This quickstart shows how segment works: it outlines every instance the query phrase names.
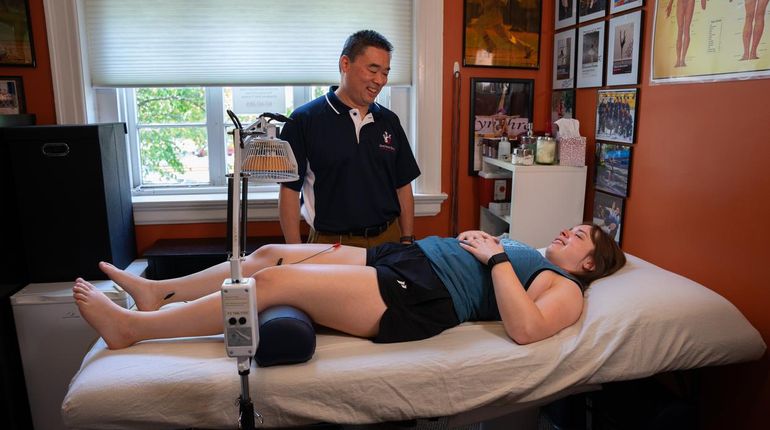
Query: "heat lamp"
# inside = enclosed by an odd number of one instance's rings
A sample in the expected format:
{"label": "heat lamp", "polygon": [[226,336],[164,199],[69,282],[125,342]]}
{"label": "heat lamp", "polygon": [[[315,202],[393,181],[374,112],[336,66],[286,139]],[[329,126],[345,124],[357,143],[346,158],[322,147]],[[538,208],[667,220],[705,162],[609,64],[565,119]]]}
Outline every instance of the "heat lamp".
{"label": "heat lamp", "polygon": [[261,416],[255,412],[249,395],[248,376],[252,358],[256,352],[259,341],[259,333],[254,278],[243,278],[241,263],[244,256],[246,235],[248,183],[276,183],[298,180],[297,164],[289,143],[276,137],[277,127],[271,120],[287,122],[289,118],[274,114],[263,114],[250,126],[243,128],[239,119],[230,109],[226,111],[234,124],[233,137],[234,154],[233,173],[228,176],[228,250],[231,275],[221,286],[225,347],[227,355],[237,359],[238,372],[241,377],[241,395],[238,400],[240,409],[239,425],[241,429],[254,429],[255,418],[261,422]]}

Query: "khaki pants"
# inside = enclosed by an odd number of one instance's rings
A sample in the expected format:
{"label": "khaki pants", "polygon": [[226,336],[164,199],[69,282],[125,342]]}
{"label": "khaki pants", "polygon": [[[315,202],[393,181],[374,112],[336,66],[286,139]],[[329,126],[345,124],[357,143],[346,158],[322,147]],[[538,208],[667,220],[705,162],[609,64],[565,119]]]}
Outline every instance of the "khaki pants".
{"label": "khaki pants", "polygon": [[387,230],[376,236],[365,237],[347,234],[342,235],[336,234],[325,234],[317,232],[311,226],[308,238],[308,243],[326,243],[330,244],[339,243],[346,245],[367,248],[373,247],[380,244],[390,242],[399,242],[401,237],[401,230],[397,221],[394,221]]}

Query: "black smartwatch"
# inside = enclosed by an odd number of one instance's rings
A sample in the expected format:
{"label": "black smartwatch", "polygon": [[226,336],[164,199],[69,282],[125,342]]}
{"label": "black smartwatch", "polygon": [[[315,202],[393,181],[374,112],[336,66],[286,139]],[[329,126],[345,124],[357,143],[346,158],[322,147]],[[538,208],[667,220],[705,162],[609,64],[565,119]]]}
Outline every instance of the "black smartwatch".
{"label": "black smartwatch", "polygon": [[404,236],[400,237],[400,242],[409,242],[410,244],[414,243],[415,239],[415,237],[414,235],[410,235],[408,236]]}
{"label": "black smartwatch", "polygon": [[505,252],[501,252],[490,257],[487,262],[487,266],[490,270],[491,269],[496,265],[500,263],[507,262],[509,262],[509,258]]}

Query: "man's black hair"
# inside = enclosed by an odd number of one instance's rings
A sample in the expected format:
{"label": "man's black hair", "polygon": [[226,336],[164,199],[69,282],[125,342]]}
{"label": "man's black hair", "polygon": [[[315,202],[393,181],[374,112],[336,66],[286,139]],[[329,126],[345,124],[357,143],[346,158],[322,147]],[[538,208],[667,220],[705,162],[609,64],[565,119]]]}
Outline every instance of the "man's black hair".
{"label": "man's black hair", "polygon": [[348,37],[342,49],[341,56],[347,56],[351,61],[355,61],[356,57],[363,53],[366,48],[371,46],[384,50],[391,54],[394,46],[381,34],[373,30],[361,30]]}

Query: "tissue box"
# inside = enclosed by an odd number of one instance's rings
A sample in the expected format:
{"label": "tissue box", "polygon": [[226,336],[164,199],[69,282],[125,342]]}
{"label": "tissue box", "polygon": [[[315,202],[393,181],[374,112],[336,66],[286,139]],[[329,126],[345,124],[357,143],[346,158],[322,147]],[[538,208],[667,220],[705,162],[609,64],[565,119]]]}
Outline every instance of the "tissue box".
{"label": "tissue box", "polygon": [[582,137],[562,137],[558,139],[559,155],[559,164],[565,166],[575,166],[580,167],[585,166],[586,142],[586,138],[581,136]]}

